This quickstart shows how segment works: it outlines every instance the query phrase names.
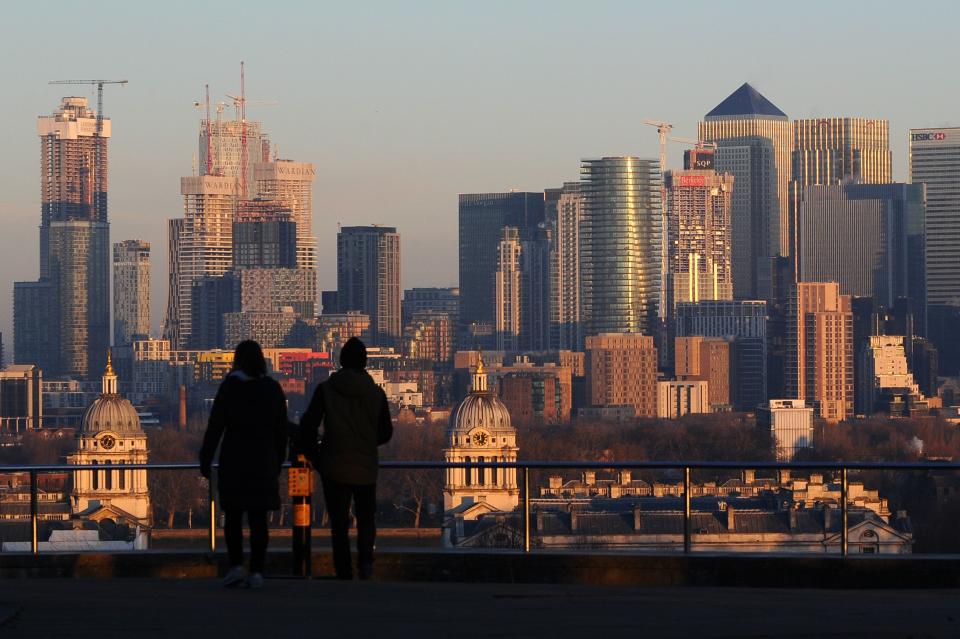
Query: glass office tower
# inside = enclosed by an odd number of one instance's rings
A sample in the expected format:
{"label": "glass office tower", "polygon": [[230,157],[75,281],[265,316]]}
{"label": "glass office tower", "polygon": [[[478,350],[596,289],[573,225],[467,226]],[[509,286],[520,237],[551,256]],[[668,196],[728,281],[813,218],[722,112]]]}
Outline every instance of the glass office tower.
{"label": "glass office tower", "polygon": [[662,216],[661,203],[661,188],[662,178],[657,160],[626,156],[583,160],[581,167],[581,179],[584,204],[580,230],[582,317],[585,336],[607,333],[639,333],[653,335],[657,327],[661,281]]}

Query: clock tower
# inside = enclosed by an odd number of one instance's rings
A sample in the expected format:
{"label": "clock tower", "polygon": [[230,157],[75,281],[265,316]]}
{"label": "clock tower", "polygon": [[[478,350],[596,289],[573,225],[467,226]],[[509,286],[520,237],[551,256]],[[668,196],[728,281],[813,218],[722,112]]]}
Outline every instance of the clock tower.
{"label": "clock tower", "polygon": [[[453,413],[447,435],[448,447],[444,450],[446,462],[517,462],[516,430],[512,427],[509,411],[494,393],[489,391],[482,356],[473,375],[471,391]],[[519,494],[516,469],[473,468],[473,469],[447,469],[444,488],[444,511],[456,510],[463,512],[465,518],[493,511],[510,512],[518,506]],[[472,505],[479,505],[480,509],[472,509]],[[466,513],[467,508],[474,512]]]}
{"label": "clock tower", "polygon": [[137,411],[129,401],[119,394],[117,376],[113,370],[111,358],[108,353],[106,369],[102,378],[102,393],[85,411],[77,438],[76,452],[67,458],[68,464],[100,466],[103,470],[82,470],[74,472],[73,489],[71,495],[71,515],[99,521],[109,519],[119,524],[150,527],[150,506],[147,481],[147,471],[143,469],[124,469],[125,465],[147,463],[147,437],[142,429]]}

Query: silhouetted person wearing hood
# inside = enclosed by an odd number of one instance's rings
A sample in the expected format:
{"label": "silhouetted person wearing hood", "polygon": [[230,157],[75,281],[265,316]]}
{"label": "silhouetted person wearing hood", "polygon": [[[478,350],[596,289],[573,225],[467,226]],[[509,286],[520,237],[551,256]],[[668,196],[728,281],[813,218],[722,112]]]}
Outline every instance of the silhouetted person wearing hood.
{"label": "silhouetted person wearing hood", "polygon": [[236,348],[232,370],[221,383],[214,401],[200,454],[201,471],[204,477],[210,478],[212,463],[216,449],[220,445],[218,480],[220,504],[225,516],[225,536],[230,566],[224,581],[225,586],[232,587],[244,584],[242,518],[246,510],[249,525],[251,550],[250,575],[245,581],[250,588],[262,587],[264,565],[268,541],[267,511],[280,508],[279,477],[286,454],[288,428],[286,400],[280,385],[267,375],[266,363],[260,345],[254,341],[243,341]]}
{"label": "silhouetted person wearing hood", "polygon": [[[350,506],[353,501],[357,525],[358,567],[360,579],[369,579],[372,575],[373,553],[375,539],[376,483],[378,467],[378,446],[390,440],[393,430],[386,395],[365,370],[367,355],[365,345],[355,337],[347,341],[340,353],[340,370],[318,386],[301,421],[301,448],[320,474],[331,527],[331,537],[336,575],[341,579],[352,579],[353,574],[348,533]],[[323,425],[322,441],[317,435],[322,421]]]}

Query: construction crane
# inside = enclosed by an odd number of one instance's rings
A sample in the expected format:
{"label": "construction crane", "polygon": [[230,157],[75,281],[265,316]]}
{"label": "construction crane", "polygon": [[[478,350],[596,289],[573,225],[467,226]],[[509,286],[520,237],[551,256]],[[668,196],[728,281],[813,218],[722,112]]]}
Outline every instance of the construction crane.
{"label": "construction crane", "polygon": [[693,145],[698,149],[703,149],[710,148],[716,150],[718,147],[717,143],[691,139],[687,138],[669,136],[671,137],[666,138],[670,141]]}
{"label": "construction crane", "polygon": [[206,152],[205,175],[212,175],[213,166],[212,149],[211,123],[210,106],[211,106],[209,84],[205,84],[205,102],[194,102],[194,107],[199,108],[204,108],[206,112],[205,126],[206,132]]}
{"label": "construction crane", "polygon": [[[209,85],[205,85],[205,102],[194,101],[193,106],[199,109],[205,109],[206,113],[205,129],[207,137],[207,157],[205,168],[207,175],[222,175],[221,149],[222,145],[222,114],[229,103],[221,101],[210,101]],[[211,116],[211,106],[216,110],[216,125],[214,128]],[[213,146],[214,137],[216,137],[216,147]]]}
{"label": "construction crane", "polygon": [[115,84],[124,85],[128,84],[128,80],[59,80],[48,82],[52,85],[96,85],[98,93],[95,132],[95,156],[94,167],[95,173],[94,182],[95,188],[94,217],[99,220],[104,221],[106,205],[103,178],[104,180],[103,153],[101,140],[103,123],[103,88],[105,84]]}
{"label": "construction crane", "polygon": [[661,121],[649,120],[643,120],[645,125],[656,127],[659,138],[659,161],[661,174],[665,172],[667,163],[666,152],[667,140],[674,126],[673,124]]}
{"label": "construction crane", "polygon": [[247,141],[246,108],[247,104],[270,105],[280,104],[276,101],[270,100],[264,100],[250,101],[245,98],[245,78],[244,61],[240,62],[240,96],[226,95],[233,101],[236,112],[236,118],[241,124],[241,159],[240,176],[242,197],[246,198],[247,188],[247,177],[248,155]]}

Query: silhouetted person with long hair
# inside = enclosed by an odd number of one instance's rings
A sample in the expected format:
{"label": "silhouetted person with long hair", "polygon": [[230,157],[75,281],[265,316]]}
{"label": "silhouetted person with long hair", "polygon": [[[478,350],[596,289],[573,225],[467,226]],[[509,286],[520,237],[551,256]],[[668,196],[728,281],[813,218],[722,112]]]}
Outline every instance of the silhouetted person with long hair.
{"label": "silhouetted person with long hair", "polygon": [[[288,421],[285,396],[279,384],[267,375],[266,363],[259,343],[248,340],[237,344],[232,370],[221,383],[214,401],[200,454],[201,473],[210,479],[212,463],[216,449],[220,444],[218,481],[221,508],[225,514],[225,536],[230,568],[224,579],[224,586],[233,587],[246,583],[251,588],[261,588],[268,540],[267,511],[280,508],[279,477],[286,454]],[[243,565],[243,537],[242,524],[244,511],[247,515],[250,532],[251,557],[249,578],[245,576]]]}
{"label": "silhouetted person with long hair", "polygon": [[[340,352],[341,369],[318,386],[301,421],[301,448],[320,474],[330,522],[334,564],[337,578],[352,579],[353,574],[349,539],[350,507],[353,502],[357,528],[358,571],[361,579],[369,579],[372,575],[375,536],[376,484],[378,465],[378,446],[390,440],[393,430],[386,395],[365,370],[367,354],[365,345],[358,338],[350,338]],[[321,421],[323,425],[322,441],[318,436]]]}

